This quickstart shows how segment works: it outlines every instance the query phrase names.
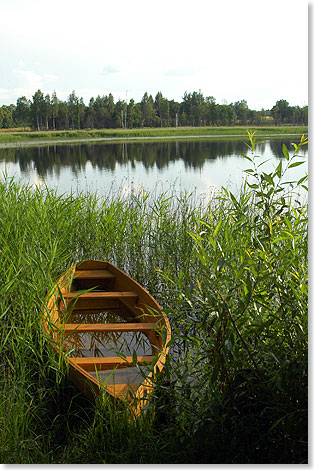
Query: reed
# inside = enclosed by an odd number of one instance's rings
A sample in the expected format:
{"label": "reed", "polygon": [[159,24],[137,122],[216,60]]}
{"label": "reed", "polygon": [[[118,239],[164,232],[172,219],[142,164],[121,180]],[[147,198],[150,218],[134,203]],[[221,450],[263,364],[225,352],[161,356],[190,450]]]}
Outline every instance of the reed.
{"label": "reed", "polygon": [[[209,203],[198,200],[194,194],[131,192],[127,197],[118,191],[100,199],[94,194],[59,195],[46,188],[32,188],[6,178],[0,185],[0,276],[0,345],[1,351],[0,460],[4,463],[305,463],[307,457],[307,203],[294,195],[302,186],[305,191],[306,177],[289,185],[282,182],[285,169],[293,174],[293,167],[302,163],[297,151],[307,142],[302,139],[291,154],[283,147],[285,166],[282,161],[271,173],[265,173],[254,156],[255,136],[251,133],[248,179],[239,195],[234,195],[226,190],[215,194]],[[129,419],[127,408],[112,403],[104,392],[94,406],[68,381],[66,365],[61,358],[57,358],[40,325],[45,296],[59,276],[74,263],[86,259],[107,259],[118,266],[147,288],[165,309],[173,329],[173,340],[165,374],[160,377],[146,413],[134,421]]]}

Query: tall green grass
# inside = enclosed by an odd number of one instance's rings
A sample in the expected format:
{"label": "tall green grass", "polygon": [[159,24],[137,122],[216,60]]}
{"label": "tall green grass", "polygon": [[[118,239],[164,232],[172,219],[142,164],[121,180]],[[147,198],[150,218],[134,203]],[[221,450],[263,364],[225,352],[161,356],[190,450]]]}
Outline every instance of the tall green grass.
{"label": "tall green grass", "polygon": [[[7,179],[0,184],[0,295],[1,400],[0,411],[0,462],[8,463],[305,463],[307,458],[307,203],[295,194],[306,184],[306,178],[287,184],[281,182],[286,170],[293,175],[293,167],[302,163],[297,151],[307,142],[303,139],[290,154],[283,146],[284,159],[271,173],[265,173],[254,155],[255,135],[249,134],[252,157],[248,155],[248,181],[237,196],[225,190],[216,194],[209,203],[202,202],[193,194],[174,195],[166,193],[157,196],[144,191],[124,197],[118,192],[102,198],[86,193],[59,196],[46,188],[32,188]],[[75,262],[91,258],[109,260],[127,272],[151,292],[166,310],[173,330],[173,339],[165,373],[159,378],[146,412],[135,421],[129,419],[128,410],[111,402],[104,392],[94,406],[69,382],[65,364],[56,357],[41,328],[41,319],[45,296],[58,277]]]}

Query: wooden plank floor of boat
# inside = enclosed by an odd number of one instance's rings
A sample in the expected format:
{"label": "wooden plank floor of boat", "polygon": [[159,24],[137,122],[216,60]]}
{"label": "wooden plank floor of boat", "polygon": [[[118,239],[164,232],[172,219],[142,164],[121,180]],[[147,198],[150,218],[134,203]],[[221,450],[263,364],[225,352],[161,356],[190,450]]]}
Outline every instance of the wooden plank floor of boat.
{"label": "wooden plank floor of boat", "polygon": [[[73,291],[64,294],[63,298],[68,307],[76,300],[75,310],[97,307],[106,308],[106,304],[112,300],[131,301],[136,302],[139,296],[135,292],[129,291],[103,291],[82,293]],[[74,333],[97,332],[143,332],[148,335],[152,334],[156,334],[156,323],[147,322],[140,322],[137,321],[129,323],[96,323],[76,324],[68,323],[64,324],[62,329],[65,334]],[[133,367],[133,357],[129,356],[124,359],[120,357],[70,357],[69,360],[72,365],[81,367],[87,372],[103,371],[113,369],[117,367]],[[110,271],[102,269],[85,269],[75,271],[75,279],[84,280],[95,280],[99,279],[112,281],[116,278]],[[106,389],[114,395],[125,400],[130,392],[135,392],[141,384],[124,383],[126,384],[107,384]],[[151,363],[155,356],[137,356],[137,362],[139,365]],[[59,300],[62,300],[59,294]]]}

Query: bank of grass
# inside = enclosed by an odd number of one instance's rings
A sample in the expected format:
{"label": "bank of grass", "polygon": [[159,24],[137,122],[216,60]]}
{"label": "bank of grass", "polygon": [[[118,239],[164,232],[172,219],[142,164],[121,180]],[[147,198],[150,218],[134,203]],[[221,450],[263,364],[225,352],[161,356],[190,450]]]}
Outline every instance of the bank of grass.
{"label": "bank of grass", "polygon": [[[248,156],[248,173],[252,178],[237,197],[225,190],[217,194],[208,206],[191,194],[183,195],[135,193],[126,198],[117,193],[101,199],[92,194],[59,196],[45,188],[30,188],[8,179],[0,184],[0,275],[0,345],[1,349],[0,462],[17,464],[56,463],[84,464],[103,463],[305,463],[307,459],[307,205],[294,194],[306,182],[306,178],[292,184],[294,189],[280,182],[286,166],[281,161],[271,174],[257,169],[259,162]],[[40,326],[45,295],[60,275],[74,262],[90,258],[107,259],[119,266],[148,289],[164,307],[172,326],[173,340],[165,374],[160,377],[146,413],[135,421],[129,418],[127,409],[115,407],[105,394],[93,405],[69,382],[65,365],[56,358]],[[301,163],[300,158],[289,155],[283,146],[286,162],[293,176],[293,167]],[[253,150],[255,142],[252,134],[250,145]]]}
{"label": "bank of grass", "polygon": [[[7,130],[4,132],[0,132],[0,144],[12,143],[30,145],[54,142],[59,142],[79,140],[104,139],[115,139],[119,140],[128,139],[138,139],[169,138],[182,137],[180,138],[206,136],[210,137],[245,136],[247,133],[247,127],[236,126],[230,127],[223,126],[221,127],[198,127],[158,128],[114,129],[94,129],[55,131],[21,131],[15,132]],[[300,135],[307,134],[308,130],[308,126],[262,126],[258,128],[258,136],[295,135]]]}

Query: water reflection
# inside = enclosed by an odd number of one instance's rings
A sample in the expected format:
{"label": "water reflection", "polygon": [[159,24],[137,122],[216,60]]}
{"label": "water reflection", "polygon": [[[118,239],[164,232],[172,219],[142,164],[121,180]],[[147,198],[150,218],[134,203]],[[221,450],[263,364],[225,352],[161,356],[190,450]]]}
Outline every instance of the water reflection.
{"label": "water reflection", "polygon": [[[152,180],[149,187],[158,179],[172,181],[179,177],[183,183],[183,189],[190,189],[185,187],[185,178],[196,187],[212,185],[226,185],[226,173],[233,180],[241,177],[242,170],[248,166],[240,155],[250,153],[243,140],[233,140],[202,140],[184,141],[106,144],[102,143],[92,144],[53,145],[42,147],[0,149],[0,170],[6,168],[9,176],[15,176],[25,182],[36,183],[41,182],[58,189],[62,192],[67,192],[91,185],[93,190],[98,191],[106,190],[113,180],[117,180],[121,183],[121,179],[125,178],[146,186],[148,177]],[[256,154],[264,158],[283,158],[281,149],[283,142],[292,151],[292,139],[273,139],[260,142],[256,149]],[[307,155],[307,149],[302,149],[301,155]]]}
{"label": "water reflection", "polygon": [[99,380],[101,383],[105,383],[109,385],[114,384],[133,384],[140,385],[143,381],[147,375],[148,369],[142,366],[138,366],[138,368],[132,367],[113,369],[94,372],[90,372],[91,375]]}
{"label": "water reflection", "polygon": [[134,315],[133,317],[127,309],[118,308],[116,309],[105,310],[103,309],[98,311],[92,310],[74,310],[71,315],[68,321],[69,323],[76,324],[104,323],[126,323],[135,322]]}
{"label": "water reflection", "polygon": [[69,357],[108,357],[117,356],[118,353],[127,356],[132,356],[134,351],[140,356],[152,355],[152,348],[150,342],[145,334],[141,332],[136,332],[124,331],[122,332],[84,332],[72,333],[64,340],[64,349],[71,352],[69,353]]}

